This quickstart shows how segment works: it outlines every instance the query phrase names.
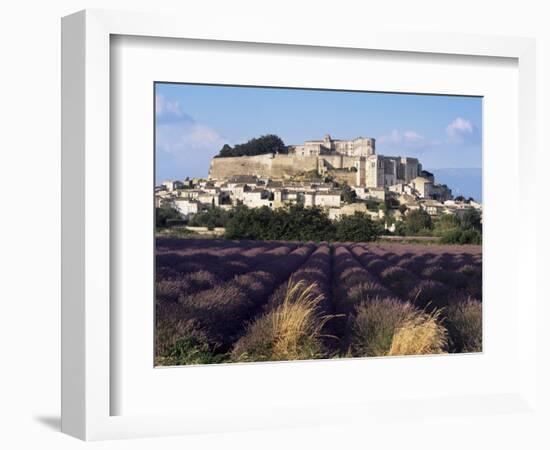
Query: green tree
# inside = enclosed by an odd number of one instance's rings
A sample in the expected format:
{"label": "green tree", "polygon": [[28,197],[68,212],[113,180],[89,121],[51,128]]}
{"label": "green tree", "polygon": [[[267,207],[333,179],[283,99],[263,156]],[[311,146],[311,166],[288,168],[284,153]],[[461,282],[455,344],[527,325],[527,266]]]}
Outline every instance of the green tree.
{"label": "green tree", "polygon": [[461,223],[461,228],[464,230],[475,230],[481,232],[482,229],[481,218],[479,211],[473,208],[470,208],[465,211],[460,221]]}
{"label": "green tree", "polygon": [[456,215],[452,214],[444,214],[435,221],[434,227],[434,231],[438,234],[440,234],[450,230],[455,229],[460,227],[460,221]]}
{"label": "green tree", "polygon": [[226,157],[235,156],[233,153],[233,149],[230,145],[226,144],[224,144],[218,155],[220,157]]}
{"label": "green tree", "polygon": [[287,208],[279,209],[275,211],[278,226],[283,228],[283,232],[279,233],[280,239],[289,240],[299,240],[303,241],[312,240],[316,241],[329,240],[333,239],[334,233],[334,223],[328,218],[328,214],[322,209],[318,207],[305,207],[298,203]]}
{"label": "green tree", "polygon": [[217,156],[222,157],[251,156],[270,153],[281,153],[285,154],[288,153],[288,149],[285,145],[281,138],[276,135],[268,134],[269,135],[264,135],[258,138],[254,138],[242,144],[238,144],[233,147],[227,144],[224,145]]}
{"label": "green tree", "polygon": [[174,207],[167,205],[163,205],[163,206],[155,208],[155,219],[156,227],[166,227],[172,224],[182,223],[183,222],[181,214]]}
{"label": "green tree", "polygon": [[410,211],[399,225],[398,229],[400,234],[407,235],[423,235],[430,234],[430,232],[433,228],[433,224],[430,215],[425,211],[421,209]]}
{"label": "green tree", "polygon": [[323,210],[319,208],[307,208],[302,205],[299,204],[273,210],[267,207],[255,208],[248,208],[244,206],[237,207],[226,225],[226,238],[235,239],[295,240],[305,241],[312,240],[318,241],[333,239],[335,229],[334,225]]}
{"label": "green tree", "polygon": [[346,203],[353,203],[357,200],[357,195],[355,191],[346,183],[344,183],[342,187],[342,193],[341,197],[343,202]]}
{"label": "green tree", "polygon": [[372,220],[368,214],[363,212],[356,212],[352,215],[344,216],[336,222],[336,240],[344,242],[348,241],[363,242],[372,241],[378,238],[382,232],[380,225]]}
{"label": "green tree", "polygon": [[480,245],[482,242],[482,236],[480,232],[476,230],[463,230],[459,228],[456,228],[445,231],[442,236],[440,242],[444,244],[458,244],[462,245],[467,244],[471,244]]}
{"label": "green tree", "polygon": [[225,227],[230,217],[230,213],[218,207],[212,206],[207,209],[208,210],[201,211],[193,216],[189,221],[189,226],[206,227],[212,229],[218,227]]}

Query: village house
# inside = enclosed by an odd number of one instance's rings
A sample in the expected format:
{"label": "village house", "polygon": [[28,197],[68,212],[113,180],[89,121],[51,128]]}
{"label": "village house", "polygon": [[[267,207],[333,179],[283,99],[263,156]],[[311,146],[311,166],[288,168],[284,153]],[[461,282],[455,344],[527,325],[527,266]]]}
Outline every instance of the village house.
{"label": "village house", "polygon": [[184,185],[181,181],[175,180],[166,180],[162,182],[162,184],[166,189],[168,191],[172,192],[178,189],[182,189]]}
{"label": "village house", "polygon": [[197,214],[201,208],[201,204],[197,201],[179,198],[177,198],[172,201],[173,206],[182,214],[182,216],[186,219],[190,218],[193,215]]}
{"label": "village house", "polygon": [[329,208],[329,218],[332,220],[338,220],[343,217],[353,215],[357,212],[368,214],[371,218],[376,219],[380,218],[379,212],[375,211],[368,210],[366,203],[352,203],[343,205],[337,208]]}
{"label": "village house", "polygon": [[438,216],[444,213],[445,208],[444,204],[436,200],[430,199],[422,200],[419,203],[420,208],[427,212],[431,216]]}
{"label": "village house", "polygon": [[243,192],[243,204],[248,207],[252,208],[256,208],[264,206],[271,207],[273,206],[273,200],[270,199],[270,192],[266,190],[257,188]]}
{"label": "village house", "polygon": [[304,192],[304,206],[308,207],[316,206],[330,208],[340,207],[341,201],[341,191],[315,191],[311,192]]}

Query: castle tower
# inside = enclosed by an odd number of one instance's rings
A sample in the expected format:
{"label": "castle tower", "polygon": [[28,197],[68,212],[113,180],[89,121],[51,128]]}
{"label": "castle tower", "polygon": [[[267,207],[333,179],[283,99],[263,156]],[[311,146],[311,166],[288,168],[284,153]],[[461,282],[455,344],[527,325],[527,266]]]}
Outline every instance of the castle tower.
{"label": "castle tower", "polygon": [[357,172],[356,173],[356,185],[361,187],[365,187],[366,185],[366,172],[367,168],[366,163],[366,158],[364,157],[359,157],[356,163]]}

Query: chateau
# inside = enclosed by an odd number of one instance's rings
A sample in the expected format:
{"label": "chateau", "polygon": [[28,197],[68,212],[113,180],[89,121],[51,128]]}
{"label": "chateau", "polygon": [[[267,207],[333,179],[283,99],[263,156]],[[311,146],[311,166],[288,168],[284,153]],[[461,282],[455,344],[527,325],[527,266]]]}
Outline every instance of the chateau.
{"label": "chateau", "polygon": [[[375,139],[364,137],[348,140],[333,139],[328,134],[321,140],[312,140],[288,148],[288,154],[263,154],[255,156],[225,157],[216,157],[211,160],[208,179],[167,180],[155,189],[156,206],[170,204],[180,212],[185,219],[213,206],[225,209],[231,209],[240,204],[253,208],[259,207],[278,208],[291,204],[301,203],[305,206],[321,207],[328,212],[329,218],[334,219],[357,212],[364,212],[376,218],[393,215],[399,220],[401,213],[400,205],[404,205],[407,210],[422,209],[434,216],[445,214],[460,214],[474,204],[454,203],[451,191],[446,185],[436,183],[433,174],[423,170],[418,159],[404,156],[384,156],[376,153]],[[355,200],[343,200],[344,183],[354,192]],[[390,207],[383,210],[368,208],[368,202],[377,204],[384,203]]]}
{"label": "chateau", "polygon": [[290,146],[288,154],[268,154],[253,156],[214,158],[210,164],[209,179],[220,181],[236,176],[246,175],[275,180],[285,180],[307,173],[314,173],[320,176],[329,177],[336,181],[363,188],[387,188],[411,183],[416,178],[423,178],[422,187],[434,193],[426,192],[426,198],[440,193],[444,197],[450,197],[450,192],[446,194],[436,185],[432,175],[422,170],[422,166],[416,158],[397,156],[385,156],[376,154],[375,138],[361,137],[351,140],[332,139],[328,134],[321,140],[307,141],[300,145]]}

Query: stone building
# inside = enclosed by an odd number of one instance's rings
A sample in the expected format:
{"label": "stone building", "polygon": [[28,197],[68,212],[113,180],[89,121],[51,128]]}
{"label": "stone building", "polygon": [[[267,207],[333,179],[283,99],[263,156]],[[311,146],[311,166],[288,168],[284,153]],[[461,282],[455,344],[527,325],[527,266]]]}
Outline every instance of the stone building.
{"label": "stone building", "polygon": [[385,187],[401,183],[406,183],[422,174],[422,166],[416,158],[396,156],[385,156],[376,154],[375,139],[362,137],[350,140],[333,139],[328,134],[321,140],[307,141],[300,145],[289,146],[289,154],[268,154],[251,156],[212,158],[208,177],[212,180],[231,180],[238,176],[241,183],[244,177],[256,177],[261,179],[284,180],[303,173],[315,172],[320,176],[329,176],[339,182],[362,187]]}
{"label": "stone building", "polygon": [[173,200],[173,205],[180,213],[184,218],[188,218],[195,214],[197,214],[201,208],[200,202],[195,200],[190,200],[177,198]]}
{"label": "stone building", "polygon": [[328,208],[340,207],[341,203],[341,191],[334,191],[320,192],[315,191],[313,192],[308,192],[304,193],[304,206],[309,207],[317,206],[321,207]]}
{"label": "stone building", "polygon": [[306,141],[301,145],[290,146],[289,154],[300,156],[311,156],[330,155],[334,153],[353,157],[374,155],[375,149],[375,139],[359,137],[352,140],[344,140],[332,139],[328,133],[323,140],[316,140]]}

